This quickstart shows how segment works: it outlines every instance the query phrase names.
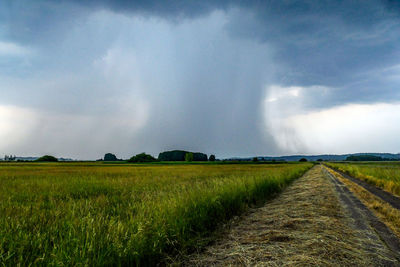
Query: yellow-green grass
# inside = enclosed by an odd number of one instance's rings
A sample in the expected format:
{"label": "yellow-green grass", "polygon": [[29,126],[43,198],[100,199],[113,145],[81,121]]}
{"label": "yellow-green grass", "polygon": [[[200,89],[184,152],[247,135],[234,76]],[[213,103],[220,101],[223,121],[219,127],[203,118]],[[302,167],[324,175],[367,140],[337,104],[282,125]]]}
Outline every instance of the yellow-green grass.
{"label": "yellow-green grass", "polygon": [[400,196],[400,163],[394,162],[379,162],[375,163],[371,162],[367,162],[363,163],[327,163],[327,165],[333,167],[354,177],[358,178],[383,189],[395,195]]}
{"label": "yellow-green grass", "polygon": [[201,241],[221,223],[245,210],[248,206],[263,201],[278,192],[294,179],[302,175],[313,164],[241,165],[119,165],[91,163],[34,163],[15,163],[13,164],[0,164],[0,263],[11,266],[20,265],[134,265],[148,265],[162,261],[168,256],[186,253],[195,248],[204,245]]}

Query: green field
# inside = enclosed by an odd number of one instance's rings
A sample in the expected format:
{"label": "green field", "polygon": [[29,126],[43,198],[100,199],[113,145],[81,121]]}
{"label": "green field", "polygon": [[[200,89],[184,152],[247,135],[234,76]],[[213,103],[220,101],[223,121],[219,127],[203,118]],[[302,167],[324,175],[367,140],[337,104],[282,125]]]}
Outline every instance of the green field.
{"label": "green field", "polygon": [[395,195],[400,196],[400,163],[396,162],[361,162],[357,163],[327,163],[327,165],[335,168],[352,176],[363,180],[371,184],[379,187]]}
{"label": "green field", "polygon": [[25,265],[100,265],[153,264],[182,253],[187,253],[197,247],[204,245],[211,232],[222,222],[243,211],[250,205],[259,203],[272,196],[311,167],[312,163],[296,164],[238,164],[220,165],[216,164],[178,165],[144,165],[84,163],[2,163],[0,167],[0,263],[8,266]]}

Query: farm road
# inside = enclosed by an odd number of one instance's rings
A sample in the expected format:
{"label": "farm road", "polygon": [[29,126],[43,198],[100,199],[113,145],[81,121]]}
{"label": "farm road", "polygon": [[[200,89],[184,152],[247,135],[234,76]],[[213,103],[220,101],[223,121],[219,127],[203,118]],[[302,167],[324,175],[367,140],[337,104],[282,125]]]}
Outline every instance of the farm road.
{"label": "farm road", "polygon": [[236,221],[221,235],[222,237],[204,251],[189,257],[184,265],[209,266],[320,266],[400,266],[397,253],[393,248],[388,247],[374,227],[378,220],[356,197],[342,184],[329,174],[321,164],[310,169],[305,175],[294,182],[281,194],[276,198],[266,203],[263,207],[253,209]]}

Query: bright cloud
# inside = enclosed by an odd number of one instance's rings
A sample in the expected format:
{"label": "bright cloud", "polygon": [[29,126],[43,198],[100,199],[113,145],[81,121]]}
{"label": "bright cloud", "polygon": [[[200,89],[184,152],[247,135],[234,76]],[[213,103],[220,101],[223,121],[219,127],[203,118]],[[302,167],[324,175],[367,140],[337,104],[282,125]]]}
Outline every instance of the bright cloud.
{"label": "bright cloud", "polygon": [[0,56],[24,56],[30,54],[31,52],[30,50],[22,46],[15,43],[9,42],[4,42],[0,41]]}
{"label": "bright cloud", "polygon": [[271,128],[274,132],[274,137],[282,149],[289,152],[296,153],[306,152],[311,153],[343,153],[366,152],[376,152],[383,151],[399,153],[400,149],[399,139],[400,133],[400,104],[376,103],[378,104],[351,104],[322,110],[303,112],[299,110],[292,114],[285,117],[281,117],[279,121],[273,121]]}

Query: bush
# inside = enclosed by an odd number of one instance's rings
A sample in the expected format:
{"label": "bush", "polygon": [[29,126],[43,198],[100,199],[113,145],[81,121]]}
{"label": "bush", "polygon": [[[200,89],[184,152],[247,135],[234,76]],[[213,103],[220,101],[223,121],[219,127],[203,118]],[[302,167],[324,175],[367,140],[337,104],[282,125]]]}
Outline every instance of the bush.
{"label": "bush", "polygon": [[301,162],[307,162],[308,160],[306,158],[302,158],[298,161]]}
{"label": "bush", "polygon": [[216,160],[215,155],[213,155],[213,154],[209,156],[209,161],[215,161]]}
{"label": "bush", "polygon": [[35,161],[42,162],[56,162],[59,160],[53,156],[49,155],[44,155],[46,156],[43,156],[35,160]]}
{"label": "bush", "polygon": [[127,161],[130,162],[154,162],[158,160],[154,158],[154,157],[148,154],[144,153],[140,153],[135,156],[133,156]]}
{"label": "bush", "polygon": [[258,157],[255,157],[251,160],[254,162],[258,162]]}

